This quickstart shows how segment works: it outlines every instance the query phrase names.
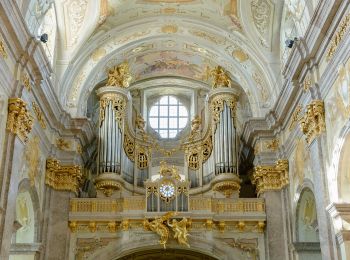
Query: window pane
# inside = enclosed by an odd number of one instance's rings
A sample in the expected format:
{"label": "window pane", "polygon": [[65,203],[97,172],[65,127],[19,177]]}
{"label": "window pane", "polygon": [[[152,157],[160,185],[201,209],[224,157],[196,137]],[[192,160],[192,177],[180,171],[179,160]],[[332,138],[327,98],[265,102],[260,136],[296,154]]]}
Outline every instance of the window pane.
{"label": "window pane", "polygon": [[167,129],[168,127],[168,118],[160,118],[159,121],[160,121],[159,124],[159,128]]}
{"label": "window pane", "polygon": [[163,96],[160,100],[160,104],[168,104],[168,96]]}
{"label": "window pane", "polygon": [[172,116],[177,117],[178,115],[178,109],[177,111],[178,107],[179,106],[169,106],[169,116]]}
{"label": "window pane", "polygon": [[177,130],[169,130],[169,138],[175,138],[177,134]]}
{"label": "window pane", "polygon": [[186,118],[179,118],[179,128],[181,129],[185,127],[187,123],[188,119]]}
{"label": "window pane", "polygon": [[187,111],[187,109],[183,106],[179,106],[179,116],[182,117],[182,116],[187,117],[188,116]]}
{"label": "window pane", "polygon": [[169,96],[169,104],[173,104],[177,105],[178,103],[178,101],[175,97]]}
{"label": "window pane", "polygon": [[149,122],[151,127],[155,129],[159,128],[158,127],[158,118],[149,118]]}
{"label": "window pane", "polygon": [[162,138],[168,138],[168,130],[159,130],[159,133]]}
{"label": "window pane", "polygon": [[176,128],[174,129],[178,128],[177,123],[177,118],[169,118],[169,128],[171,129],[174,128],[172,129]]}
{"label": "window pane", "polygon": [[160,111],[159,116],[166,116],[167,118],[168,114],[168,106],[160,106],[159,109],[160,107]]}
{"label": "window pane", "polygon": [[149,116],[152,117],[158,117],[158,106],[153,106],[150,110]]}

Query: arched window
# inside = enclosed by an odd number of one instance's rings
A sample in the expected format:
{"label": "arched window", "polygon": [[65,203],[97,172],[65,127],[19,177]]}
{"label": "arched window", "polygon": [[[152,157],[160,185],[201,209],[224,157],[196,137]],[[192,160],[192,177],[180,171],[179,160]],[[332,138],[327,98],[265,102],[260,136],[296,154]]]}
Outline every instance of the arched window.
{"label": "arched window", "polygon": [[188,110],[175,96],[163,96],[150,108],[148,117],[150,126],[154,130],[159,134],[161,138],[169,139],[170,138],[175,138],[179,132],[181,132],[186,126],[188,122]]}

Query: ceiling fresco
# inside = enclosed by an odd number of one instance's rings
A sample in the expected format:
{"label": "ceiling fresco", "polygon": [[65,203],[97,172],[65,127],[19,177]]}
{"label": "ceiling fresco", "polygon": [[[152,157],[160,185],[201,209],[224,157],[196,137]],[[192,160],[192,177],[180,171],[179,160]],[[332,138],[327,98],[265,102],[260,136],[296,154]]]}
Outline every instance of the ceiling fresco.
{"label": "ceiling fresco", "polygon": [[278,26],[272,26],[273,21],[278,18],[281,11],[281,1],[263,0],[178,0],[101,0],[97,1],[79,0],[56,0],[57,13],[70,18],[58,21],[60,34],[65,40],[60,39],[57,74],[62,86],[58,91],[69,112],[74,116],[82,115],[79,104],[86,101],[88,95],[96,85],[105,80],[107,69],[127,59],[134,76],[134,83],[140,80],[169,76],[201,81],[207,84],[206,75],[208,68],[220,65],[226,69],[234,80],[246,93],[250,103],[257,107],[252,109],[254,115],[262,116],[277,96],[278,91],[275,89],[277,77],[276,65],[279,61],[279,46],[273,47],[275,32],[279,30]]}

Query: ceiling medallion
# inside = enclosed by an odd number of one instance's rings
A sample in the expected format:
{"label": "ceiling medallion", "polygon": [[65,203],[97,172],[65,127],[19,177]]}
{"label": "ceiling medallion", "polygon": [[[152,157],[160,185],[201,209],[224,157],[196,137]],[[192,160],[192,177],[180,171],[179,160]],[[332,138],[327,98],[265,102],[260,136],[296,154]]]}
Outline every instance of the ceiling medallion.
{"label": "ceiling medallion", "polygon": [[248,60],[249,58],[248,54],[243,51],[244,50],[238,49],[233,51],[232,50],[232,55],[236,60],[240,62],[244,62]]}
{"label": "ceiling medallion", "polygon": [[178,31],[178,27],[175,25],[166,25],[162,27],[161,30],[163,33],[167,33],[171,34],[172,33],[176,33]]}

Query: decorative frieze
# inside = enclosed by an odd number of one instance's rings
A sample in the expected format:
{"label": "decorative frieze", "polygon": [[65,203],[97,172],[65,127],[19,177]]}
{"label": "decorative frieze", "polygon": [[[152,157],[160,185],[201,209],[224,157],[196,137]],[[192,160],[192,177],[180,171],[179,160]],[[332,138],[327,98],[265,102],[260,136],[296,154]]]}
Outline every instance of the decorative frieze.
{"label": "decorative frieze", "polygon": [[26,103],[21,99],[19,98],[10,98],[8,102],[8,113],[7,124],[6,129],[15,134],[19,137],[22,142],[26,143],[28,139],[28,136],[32,129],[33,123],[33,118],[28,111]]}
{"label": "decorative frieze", "polygon": [[315,138],[321,134],[326,130],[325,123],[325,117],[324,102],[321,100],[314,100],[308,105],[307,105],[305,113],[303,117],[301,118],[300,123],[301,129],[305,136],[306,136],[306,140],[309,145],[314,139]]}
{"label": "decorative frieze", "polygon": [[61,165],[58,160],[52,158],[48,158],[46,164],[46,169],[45,184],[51,187],[56,190],[69,191],[73,192],[77,194],[79,189],[79,187],[82,177],[81,167],[76,165],[69,165],[65,166]]}
{"label": "decorative frieze", "polygon": [[288,164],[288,160],[278,160],[275,165],[259,165],[254,168],[254,172],[252,176],[252,183],[256,185],[256,191],[258,196],[266,191],[273,190],[279,190],[286,186],[289,182],[288,170],[289,168]]}
{"label": "decorative frieze", "polygon": [[327,53],[326,57],[328,61],[333,57],[338,47],[338,46],[343,39],[344,36],[348,30],[350,26],[350,13],[346,15],[339,25],[337,31],[333,37],[331,41],[330,46]]}

